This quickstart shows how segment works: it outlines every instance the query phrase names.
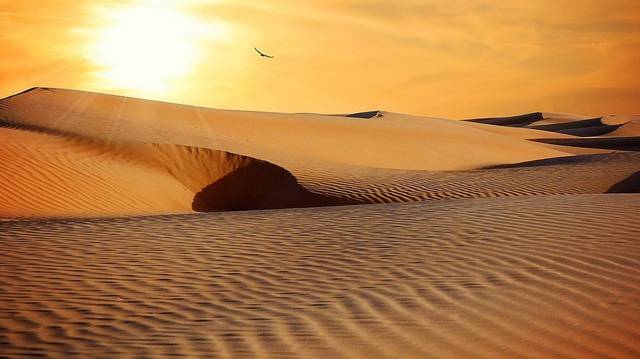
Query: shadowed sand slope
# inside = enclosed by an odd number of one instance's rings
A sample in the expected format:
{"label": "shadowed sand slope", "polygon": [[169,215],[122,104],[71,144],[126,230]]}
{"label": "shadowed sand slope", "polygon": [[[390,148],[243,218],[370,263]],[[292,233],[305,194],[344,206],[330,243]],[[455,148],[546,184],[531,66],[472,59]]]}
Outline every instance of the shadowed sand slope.
{"label": "shadowed sand slope", "polygon": [[0,237],[3,243],[3,269],[0,274],[0,356],[100,357],[163,356],[186,357],[360,357],[415,358],[438,357],[562,357],[583,358],[600,357],[637,358],[640,354],[640,195],[573,195],[443,201],[369,206],[355,206],[97,220],[0,222]]}
{"label": "shadowed sand slope", "polygon": [[[595,118],[585,118],[579,115],[544,113],[533,113],[531,114],[508,117],[476,119],[467,120],[466,122],[494,125],[495,131],[499,133],[509,134],[541,143],[553,145],[555,149],[577,154],[583,154],[586,148],[621,151],[640,151],[640,118],[636,115],[611,115]],[[578,147],[581,149],[576,152],[566,147]],[[533,136],[534,132],[538,136]]]}
{"label": "shadowed sand slope", "polygon": [[310,193],[298,184],[295,178],[286,170],[270,163],[247,157],[209,149],[167,144],[120,144],[89,140],[74,136],[64,136],[0,127],[0,217],[34,217],[132,215],[189,212],[193,210],[200,211],[302,207],[352,203]]}
{"label": "shadowed sand slope", "polygon": [[543,114],[539,112],[535,112],[535,113],[506,117],[487,118],[473,119],[467,121],[473,122],[494,125],[507,126],[511,126],[518,127],[527,126],[544,119]]}
{"label": "shadowed sand slope", "polygon": [[615,137],[593,138],[560,139],[554,138],[536,139],[533,141],[544,143],[552,144],[556,145],[567,146],[595,148],[608,149],[620,151],[640,151],[640,136],[633,137]]}

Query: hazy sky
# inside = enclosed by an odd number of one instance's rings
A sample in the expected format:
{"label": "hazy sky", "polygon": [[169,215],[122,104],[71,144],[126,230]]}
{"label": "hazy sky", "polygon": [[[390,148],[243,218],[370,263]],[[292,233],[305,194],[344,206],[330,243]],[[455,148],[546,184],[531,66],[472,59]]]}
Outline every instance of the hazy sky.
{"label": "hazy sky", "polygon": [[[593,114],[616,113],[640,113],[640,0],[421,0],[372,1],[356,0],[202,0],[160,1],[0,0],[0,98],[36,86],[61,87],[113,93],[222,108],[299,112],[344,112],[376,109],[455,118],[509,114],[541,110]],[[253,50],[254,45],[276,57],[272,60],[260,58]]]}

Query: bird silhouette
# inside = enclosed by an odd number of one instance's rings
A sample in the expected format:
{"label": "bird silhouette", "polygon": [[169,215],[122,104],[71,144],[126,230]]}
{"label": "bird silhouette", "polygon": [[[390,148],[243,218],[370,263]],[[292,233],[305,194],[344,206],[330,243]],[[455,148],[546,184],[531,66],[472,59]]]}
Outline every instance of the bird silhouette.
{"label": "bird silhouette", "polygon": [[274,57],[270,55],[264,53],[259,50],[260,49],[254,48],[257,53],[262,57],[273,59]]}

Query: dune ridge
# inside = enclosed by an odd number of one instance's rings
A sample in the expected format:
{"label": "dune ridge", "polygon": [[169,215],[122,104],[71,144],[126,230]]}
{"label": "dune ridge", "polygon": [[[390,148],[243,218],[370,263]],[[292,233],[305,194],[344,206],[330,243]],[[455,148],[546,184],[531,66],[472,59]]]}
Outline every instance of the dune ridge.
{"label": "dune ridge", "polygon": [[543,145],[484,131],[459,121],[431,118],[417,120],[411,116],[388,114],[366,121],[351,117],[308,114],[290,114],[219,110],[71,90],[37,88],[23,94],[0,101],[0,120],[25,125],[35,125],[101,140],[152,143],[167,143],[215,149],[261,159],[276,164],[280,161],[301,156],[350,165],[383,168],[437,170],[471,169],[485,166],[570,155]]}

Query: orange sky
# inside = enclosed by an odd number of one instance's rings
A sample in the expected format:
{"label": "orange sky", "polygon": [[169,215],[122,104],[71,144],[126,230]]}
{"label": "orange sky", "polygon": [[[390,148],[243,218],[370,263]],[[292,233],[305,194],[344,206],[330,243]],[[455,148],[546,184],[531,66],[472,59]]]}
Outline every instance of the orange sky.
{"label": "orange sky", "polygon": [[[399,0],[395,1],[371,0],[186,0],[88,1],[66,0],[0,0],[0,98],[36,86],[62,87],[112,93],[223,108],[297,112],[348,112],[375,109],[455,118],[510,114],[541,110],[589,114],[640,113],[640,1],[636,0],[457,0]],[[274,60],[261,59],[253,50],[254,45],[276,56]]]}

